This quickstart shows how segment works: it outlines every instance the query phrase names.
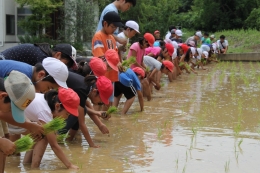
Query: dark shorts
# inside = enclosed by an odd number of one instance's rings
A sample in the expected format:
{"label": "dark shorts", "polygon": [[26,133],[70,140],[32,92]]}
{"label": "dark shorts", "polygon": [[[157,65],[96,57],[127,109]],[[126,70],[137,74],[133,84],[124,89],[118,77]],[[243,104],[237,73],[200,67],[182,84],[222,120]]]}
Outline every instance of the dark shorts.
{"label": "dark shorts", "polygon": [[136,90],[133,86],[127,87],[122,84],[119,82],[115,82],[114,96],[117,97],[121,94],[125,94],[123,95],[128,99],[130,99],[135,96],[137,92],[136,91]]}

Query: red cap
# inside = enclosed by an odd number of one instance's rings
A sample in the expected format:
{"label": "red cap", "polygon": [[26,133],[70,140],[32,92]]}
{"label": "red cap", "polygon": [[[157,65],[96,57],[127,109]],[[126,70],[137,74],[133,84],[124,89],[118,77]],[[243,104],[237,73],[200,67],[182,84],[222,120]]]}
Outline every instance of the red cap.
{"label": "red cap", "polygon": [[67,88],[68,89],[61,87],[59,87],[58,91],[58,95],[59,99],[66,110],[71,114],[75,116],[78,116],[78,107],[80,103],[80,99],[77,93],[72,90],[73,89]]}
{"label": "red cap", "polygon": [[136,67],[132,69],[133,71],[139,75],[142,75],[140,76],[144,78],[145,77],[145,73],[143,69],[139,67]]}
{"label": "red cap", "polygon": [[108,78],[104,76],[101,76],[97,78],[97,80],[96,85],[99,92],[100,97],[103,103],[107,105],[109,104],[109,99],[110,97],[113,93],[113,88],[112,83]]}
{"label": "red cap", "polygon": [[161,32],[159,30],[158,31],[157,29],[155,32],[154,30],[154,35]]}
{"label": "red cap", "polygon": [[174,48],[172,44],[170,43],[166,43],[165,46],[167,49],[170,56],[172,56],[173,52],[174,52]]}
{"label": "red cap", "polygon": [[145,33],[144,36],[144,37],[148,42],[151,47],[153,47],[153,45],[155,41],[155,39],[153,35],[149,33]]}
{"label": "red cap", "polygon": [[117,51],[113,49],[108,49],[105,53],[105,58],[108,64],[113,70],[118,71],[118,67],[117,66],[120,60],[119,61],[119,56]]}
{"label": "red cap", "polygon": [[107,68],[106,64],[102,61],[103,60],[97,57],[93,57],[90,62],[89,65],[95,76],[99,77],[100,76],[104,76],[107,70]]}
{"label": "red cap", "polygon": [[161,63],[164,64],[164,66],[165,66],[172,72],[174,67],[173,63],[170,61],[168,60],[166,60]]}
{"label": "red cap", "polygon": [[185,44],[183,44],[179,47],[181,47],[184,53],[185,55],[187,51],[188,51],[189,47],[189,46]]}

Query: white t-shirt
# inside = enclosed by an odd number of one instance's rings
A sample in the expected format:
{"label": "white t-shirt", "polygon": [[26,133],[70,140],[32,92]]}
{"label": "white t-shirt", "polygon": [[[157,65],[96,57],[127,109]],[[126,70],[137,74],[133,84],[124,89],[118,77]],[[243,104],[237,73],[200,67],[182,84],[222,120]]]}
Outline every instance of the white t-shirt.
{"label": "white t-shirt", "polygon": [[171,32],[168,31],[165,37],[165,39],[169,39],[171,35]]}
{"label": "white t-shirt", "polygon": [[36,93],[34,99],[25,110],[24,112],[26,117],[27,118],[32,121],[34,122],[38,122],[40,120],[45,122],[46,123],[50,122],[53,118],[53,116],[50,108],[47,103],[47,102],[44,98],[44,94]]}
{"label": "white t-shirt", "polygon": [[[224,49],[225,46],[225,49],[228,45],[228,41],[226,40],[225,39],[223,43],[220,42],[220,40],[218,40],[217,43],[219,49]],[[224,47],[223,48],[223,46],[224,46]]]}
{"label": "white t-shirt", "polygon": [[151,71],[156,68],[158,70],[160,70],[162,65],[163,64],[154,58],[150,56],[146,56],[148,55],[144,56],[143,61],[146,66],[149,67],[150,71]]}
{"label": "white t-shirt", "polygon": [[[122,32],[118,34],[117,37],[122,38],[127,38],[127,44],[126,44],[127,46],[129,42],[129,38],[126,37],[124,33],[125,32]],[[126,57],[127,56],[126,53],[127,52],[121,51],[120,52],[121,57]],[[121,45],[118,41],[117,43],[117,47],[121,46],[122,44]]]}
{"label": "white t-shirt", "polygon": [[210,47],[207,45],[201,45],[201,47],[200,47],[202,50],[203,51],[209,52],[210,51]]}

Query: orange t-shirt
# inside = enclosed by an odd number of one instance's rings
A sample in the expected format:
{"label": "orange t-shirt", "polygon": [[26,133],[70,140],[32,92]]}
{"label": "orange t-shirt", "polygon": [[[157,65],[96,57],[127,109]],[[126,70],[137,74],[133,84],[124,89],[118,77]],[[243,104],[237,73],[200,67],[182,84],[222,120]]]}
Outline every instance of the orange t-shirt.
{"label": "orange t-shirt", "polygon": [[[92,54],[96,57],[103,57],[105,53],[108,49],[113,49],[117,51],[118,53],[117,45],[116,47],[116,42],[113,36],[112,35],[108,35],[100,31],[99,31],[93,36],[92,41]],[[113,82],[119,81],[118,72],[112,69],[107,71],[105,75],[105,76]]]}

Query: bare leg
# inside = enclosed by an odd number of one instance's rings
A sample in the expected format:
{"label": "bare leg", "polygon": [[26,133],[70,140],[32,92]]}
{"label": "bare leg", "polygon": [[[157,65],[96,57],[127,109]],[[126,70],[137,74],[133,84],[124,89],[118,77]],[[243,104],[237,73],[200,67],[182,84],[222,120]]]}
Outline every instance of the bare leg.
{"label": "bare leg", "polygon": [[32,161],[31,168],[37,168],[39,167],[43,156],[46,149],[48,143],[46,137],[45,138],[36,143],[33,150]]}
{"label": "bare leg", "polygon": [[113,106],[118,107],[120,99],[121,99],[122,95],[123,94],[118,95],[120,96],[114,97],[114,101]]}
{"label": "bare leg", "polygon": [[77,132],[77,130],[70,129],[68,133],[69,134],[67,139],[65,140],[68,141],[72,141],[74,139]]}
{"label": "bare leg", "polygon": [[129,109],[134,101],[135,97],[136,96],[132,97],[132,98],[127,100],[125,103],[124,107],[122,111],[122,114],[126,114]]}

